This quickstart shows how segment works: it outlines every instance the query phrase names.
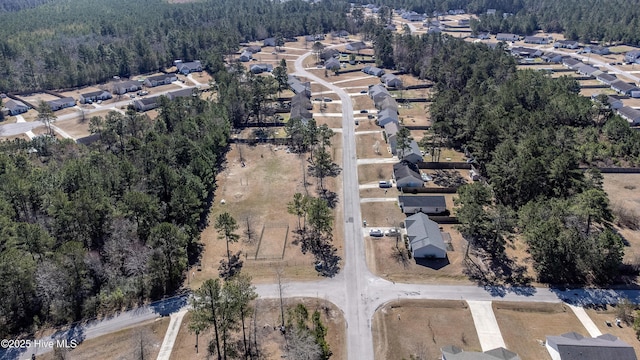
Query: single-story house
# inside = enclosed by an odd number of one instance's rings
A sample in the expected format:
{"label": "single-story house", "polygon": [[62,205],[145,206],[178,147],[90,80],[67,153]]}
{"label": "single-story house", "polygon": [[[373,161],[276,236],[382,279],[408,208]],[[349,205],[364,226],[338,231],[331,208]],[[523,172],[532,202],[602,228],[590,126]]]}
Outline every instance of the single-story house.
{"label": "single-story house", "polygon": [[635,126],[640,125],[640,110],[635,109],[627,106],[623,106],[617,110],[618,114],[623,118],[629,122],[631,126]]}
{"label": "single-story house", "polygon": [[547,53],[544,53],[541,57],[542,60],[548,63],[561,63],[563,56],[559,54],[551,52]]}
{"label": "single-story house", "polygon": [[63,97],[65,98],[61,98],[53,100],[47,101],[47,103],[50,107],[52,111],[56,111],[62,109],[75,106],[76,102],[74,98],[70,97]]}
{"label": "single-story house", "polygon": [[401,79],[395,75],[390,73],[388,73],[381,76],[381,81],[385,84],[387,88],[398,88],[402,87],[403,83]]}
{"label": "single-story house", "polygon": [[181,89],[170,92],[168,92],[166,96],[171,100],[173,100],[179,97],[189,97],[194,96],[194,89],[192,88],[183,88],[185,89]]}
{"label": "single-story house", "polygon": [[446,202],[444,196],[438,195],[440,196],[399,196],[398,199],[399,206],[404,214],[412,214],[421,212],[427,214],[440,214],[446,211]]}
{"label": "single-story house", "polygon": [[349,36],[349,32],[345,30],[339,30],[341,31],[336,31],[332,33],[332,36],[335,37],[347,37]]}
{"label": "single-story house", "polygon": [[130,92],[134,92],[138,91],[142,89],[142,85],[140,82],[131,80],[129,81],[121,81],[113,84],[113,90],[112,92],[118,95],[121,95]]}
{"label": "single-story house", "polygon": [[424,20],[426,16],[423,14],[414,13],[410,13],[406,15],[405,19],[412,22],[424,21]]}
{"label": "single-story house", "polygon": [[17,100],[11,99],[4,104],[4,108],[8,114],[9,115],[13,116],[21,114],[26,112],[29,110],[29,106],[28,106],[22,102]]}
{"label": "single-story house", "polygon": [[447,248],[445,244],[438,224],[429,218],[426,214],[421,213],[417,213],[410,216],[405,219],[405,226],[407,233],[409,248],[414,258],[437,258],[441,259],[447,256],[446,252]]}
{"label": "single-story house", "polygon": [[157,108],[159,105],[159,97],[153,97],[149,98],[142,98],[134,100],[133,105],[136,110],[140,112],[143,112]]}
{"label": "single-story house", "polygon": [[[370,86],[368,92],[369,96],[371,97],[374,102],[382,100],[383,97],[390,96],[390,94],[386,88],[381,84],[375,84],[377,85]],[[385,95],[383,96],[380,95]]]}
{"label": "single-story house", "polygon": [[340,56],[340,51],[336,50],[337,49],[329,48],[331,49],[326,49],[321,52],[319,57],[321,58],[319,59],[325,60],[325,61],[332,58],[336,58]]}
{"label": "single-story house", "polygon": [[600,70],[592,66],[585,64],[583,64],[576,69],[576,70],[579,74],[587,76],[594,76],[594,72],[595,73],[599,71],[602,73]]}
{"label": "single-story house", "polygon": [[399,129],[399,124],[396,122],[391,121],[393,122],[389,122],[384,125],[384,130],[386,138],[388,144],[392,154],[395,155],[397,154],[397,137],[396,135]]}
{"label": "single-story house", "polygon": [[396,185],[398,189],[419,187],[423,187],[424,183],[418,169],[416,165],[409,162],[403,161],[393,165],[394,174],[394,178],[396,181]]}
{"label": "single-story house", "polygon": [[151,76],[149,77],[144,80],[144,84],[148,87],[152,87],[170,84],[173,82],[178,80],[177,76],[174,74],[159,74],[161,75]]}
{"label": "single-story house", "polygon": [[83,104],[100,100],[107,100],[112,98],[112,94],[107,91],[96,91],[94,92],[84,93],[80,95],[80,103],[84,103]]}
{"label": "single-story house", "polygon": [[346,50],[351,51],[359,51],[368,47],[366,45],[364,42],[351,42],[353,43],[348,43],[345,48]]}
{"label": "single-story house", "polygon": [[380,77],[385,74],[384,70],[374,66],[367,66],[362,69],[362,72],[364,72],[364,73],[375,76]]}
{"label": "single-story house", "polygon": [[489,15],[495,15],[497,10],[495,9],[487,9],[486,14]]}
{"label": "single-story house", "polygon": [[397,113],[398,109],[398,105],[395,99],[389,95],[390,96],[387,96],[375,103],[376,108],[383,109],[390,109]]}
{"label": "single-story house", "polygon": [[254,64],[250,66],[250,71],[254,74],[259,74],[265,72],[272,72],[273,68],[273,64]]}
{"label": "single-story house", "polygon": [[[624,106],[621,100],[618,96],[608,95],[606,95],[606,101],[610,108],[614,110],[618,110]],[[602,94],[592,94],[591,99],[595,101]]]}
{"label": "single-story house", "polygon": [[291,102],[290,119],[300,119],[304,121],[308,121],[313,117],[311,112],[312,106],[310,99],[303,94],[297,94],[292,98]]}
{"label": "single-story house", "polygon": [[608,55],[610,52],[609,48],[601,46],[592,45],[588,45],[584,47],[584,52],[586,53],[590,53],[602,55]]}
{"label": "single-story house", "polygon": [[575,66],[579,64],[582,64],[582,62],[574,58],[570,57],[566,57],[562,58],[562,64],[567,67],[569,68],[573,68]]}
{"label": "single-story house", "polygon": [[246,50],[242,52],[239,58],[240,61],[242,62],[246,62],[250,61],[253,57],[253,53],[247,50]]}
{"label": "single-story house", "polygon": [[490,39],[490,33],[486,32],[480,32],[482,33],[478,33],[475,37],[478,39],[482,40],[486,40]]}
{"label": "single-story house", "polygon": [[548,38],[550,37],[531,36],[525,36],[524,41],[525,43],[540,44],[548,44],[550,39]]}
{"label": "single-story house", "polygon": [[580,46],[578,41],[568,40],[559,40],[554,43],[554,48],[561,48],[576,49]]}
{"label": "single-story house", "polygon": [[266,46],[275,47],[276,45],[276,39],[275,37],[271,37],[263,40],[263,46],[268,47]]}
{"label": "single-story house", "polygon": [[457,25],[460,27],[468,27],[470,24],[470,19],[466,18],[468,19],[460,19],[457,21]]}
{"label": "single-story house", "polygon": [[520,40],[520,36],[515,34],[507,33],[499,33],[496,35],[496,39],[499,41],[511,41],[513,42],[518,41]]}
{"label": "single-story house", "polygon": [[418,145],[416,141],[412,140],[409,145],[409,148],[401,149],[402,148],[397,148],[398,156],[401,160],[406,161],[413,163],[416,163],[420,161],[423,161],[423,157]]}
{"label": "single-story house", "polygon": [[614,82],[618,80],[618,79],[614,74],[604,73],[603,71],[603,73],[596,76],[596,79],[601,82],[607,85],[611,85]]}
{"label": "single-story house", "polygon": [[546,336],[546,347],[550,355],[553,360],[601,360],[605,359],[626,360],[638,360],[633,347],[612,334],[605,334],[592,338],[588,338],[574,332],[570,332],[557,336]]}
{"label": "single-story house", "polygon": [[186,75],[193,72],[202,72],[203,70],[201,62],[198,60],[194,60],[196,61],[180,63],[176,64],[177,69],[179,73]]}
{"label": "single-story house", "polygon": [[324,65],[326,69],[331,70],[339,70],[341,66],[340,62],[338,59],[334,58],[329,58],[331,59],[326,60]]}
{"label": "single-story house", "polygon": [[610,84],[612,89],[621,94],[625,95],[630,96],[632,91],[638,91],[639,89],[633,84],[625,82],[621,80],[616,80],[618,81],[615,81]]}
{"label": "single-story house", "polygon": [[288,84],[292,91],[296,94],[304,94],[304,96],[309,97],[311,96],[311,87],[310,82],[302,82],[300,79],[293,75],[289,75],[288,78]]}
{"label": "single-story house", "polygon": [[630,51],[625,54],[624,61],[628,63],[640,63],[640,50],[632,50],[634,51]]}
{"label": "single-story house", "polygon": [[461,9],[451,9],[453,10],[448,10],[448,14],[453,15],[461,15],[466,13],[465,10]]}
{"label": "single-story house", "polygon": [[527,58],[533,58],[540,57],[543,53],[541,50],[537,49],[521,47],[514,47],[511,49],[511,53],[513,56],[517,56]]}
{"label": "single-story house", "polygon": [[377,122],[380,127],[385,127],[388,123],[392,122],[399,123],[398,113],[392,109],[382,109],[378,114]]}
{"label": "single-story house", "polygon": [[321,41],[325,39],[325,35],[323,34],[317,34],[313,35],[309,35],[305,36],[305,41],[312,42],[317,41]]}
{"label": "single-story house", "polygon": [[453,345],[442,347],[441,350],[442,360],[522,360],[517,354],[501,347],[483,352],[467,352]]}
{"label": "single-story house", "polygon": [[247,46],[246,51],[248,51],[252,53],[253,54],[257,54],[255,53],[261,52],[261,46],[257,45]]}

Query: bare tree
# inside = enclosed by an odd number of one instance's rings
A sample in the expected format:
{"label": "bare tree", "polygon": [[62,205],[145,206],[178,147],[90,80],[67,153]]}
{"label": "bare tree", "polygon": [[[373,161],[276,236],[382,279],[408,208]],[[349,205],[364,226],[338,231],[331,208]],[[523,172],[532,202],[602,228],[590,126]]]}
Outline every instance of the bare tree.
{"label": "bare tree", "polygon": [[287,350],[287,358],[299,360],[320,360],[322,352],[319,345],[316,341],[313,336],[308,330],[297,329],[288,333],[287,334],[287,341],[288,345]]}
{"label": "bare tree", "polygon": [[373,146],[373,150],[376,155],[381,155],[380,148],[380,141],[378,140],[376,140],[375,144]]}
{"label": "bare tree", "polygon": [[278,286],[280,304],[281,316],[281,329],[284,329],[285,323],[284,311],[283,292],[284,287],[282,281],[283,283],[282,277],[284,272],[282,267],[279,267],[276,271],[276,275]]}
{"label": "bare tree", "polygon": [[134,332],[131,338],[132,345],[131,346],[132,351],[131,352],[133,359],[138,360],[145,360],[153,358],[151,354],[154,346],[153,336],[149,328],[145,327],[138,327]]}

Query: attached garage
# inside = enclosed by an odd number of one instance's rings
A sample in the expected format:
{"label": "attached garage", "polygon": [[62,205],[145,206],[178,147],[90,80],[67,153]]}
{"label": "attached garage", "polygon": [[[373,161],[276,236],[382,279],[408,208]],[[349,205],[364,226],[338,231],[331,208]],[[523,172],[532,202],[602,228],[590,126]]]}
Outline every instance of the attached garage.
{"label": "attached garage", "polygon": [[446,258],[446,246],[442,237],[438,224],[434,221],[430,220],[428,216],[422,213],[417,213],[405,219],[405,227],[407,231],[408,240],[410,249],[414,258]]}

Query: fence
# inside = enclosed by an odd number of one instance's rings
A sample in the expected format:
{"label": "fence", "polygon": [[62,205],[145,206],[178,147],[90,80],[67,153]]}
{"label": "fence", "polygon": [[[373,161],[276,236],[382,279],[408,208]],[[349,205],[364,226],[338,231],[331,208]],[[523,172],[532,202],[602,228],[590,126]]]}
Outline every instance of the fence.
{"label": "fence", "polygon": [[419,169],[465,169],[469,170],[472,169],[472,164],[464,162],[418,162],[417,165]]}
{"label": "fence", "polygon": [[405,194],[429,193],[431,194],[452,193],[457,193],[457,187],[418,187],[405,187],[401,188],[401,192]]}
{"label": "fence", "polygon": [[266,138],[248,139],[234,138],[230,138],[228,142],[232,144],[234,143],[241,144],[247,144],[252,145],[263,144],[286,145],[290,145],[290,139],[284,138]]}

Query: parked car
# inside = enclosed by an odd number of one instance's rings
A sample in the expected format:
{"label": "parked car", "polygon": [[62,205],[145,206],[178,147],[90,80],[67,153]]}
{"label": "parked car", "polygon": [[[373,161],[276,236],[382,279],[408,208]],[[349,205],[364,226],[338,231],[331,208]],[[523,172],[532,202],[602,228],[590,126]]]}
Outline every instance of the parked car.
{"label": "parked car", "polygon": [[361,94],[365,94],[369,91],[365,90],[361,90],[360,92]]}
{"label": "parked car", "polygon": [[379,181],[379,187],[382,188],[391,188],[392,186],[392,185],[391,181]]}
{"label": "parked car", "polygon": [[369,233],[370,236],[375,237],[383,237],[383,232],[379,229],[371,229]]}
{"label": "parked car", "polygon": [[330,98],[324,98],[324,102],[331,102],[334,101]]}
{"label": "parked car", "polygon": [[366,110],[361,110],[360,113],[363,114],[368,113],[368,110],[364,109]]}
{"label": "parked car", "polygon": [[397,236],[399,233],[398,229],[393,228],[386,231],[384,232],[385,236],[389,236],[389,237],[393,236]]}

